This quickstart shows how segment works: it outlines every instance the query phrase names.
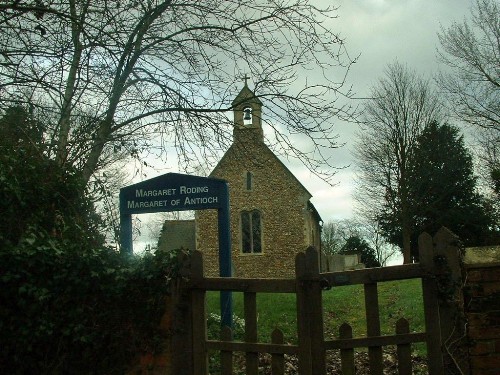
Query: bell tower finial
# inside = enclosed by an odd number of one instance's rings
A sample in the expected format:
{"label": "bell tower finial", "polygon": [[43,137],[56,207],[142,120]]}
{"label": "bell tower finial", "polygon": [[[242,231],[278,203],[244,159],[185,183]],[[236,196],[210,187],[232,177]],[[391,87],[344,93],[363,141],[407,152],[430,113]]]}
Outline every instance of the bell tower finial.
{"label": "bell tower finial", "polygon": [[246,72],[242,78],[244,80],[244,84],[247,88],[248,87],[247,83],[249,78],[250,78],[247,74]]}

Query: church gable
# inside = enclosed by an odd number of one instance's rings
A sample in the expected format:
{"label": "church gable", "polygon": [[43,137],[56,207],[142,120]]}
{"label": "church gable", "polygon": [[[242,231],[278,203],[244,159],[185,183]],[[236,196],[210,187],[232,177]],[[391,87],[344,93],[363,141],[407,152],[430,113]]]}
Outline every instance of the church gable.
{"label": "church gable", "polygon": [[[228,182],[230,198],[232,252],[234,275],[240,277],[284,277],[293,275],[295,255],[311,244],[306,241],[309,230],[306,224],[310,195],[274,154],[269,151],[260,152],[257,159],[242,158],[235,148],[228,152],[210,176],[221,178]],[[216,216],[204,211],[197,214],[197,247],[205,253],[208,275],[217,276],[217,245],[213,235],[216,231],[216,225],[212,224],[209,230],[210,223],[216,223]]]}
{"label": "church gable", "polygon": [[[311,195],[299,181],[265,144],[262,131],[261,107],[263,103],[245,86],[233,103],[235,120],[234,122],[233,143],[210,175],[228,181],[230,198],[232,254],[234,275],[240,277],[285,277],[294,275],[294,260],[297,253],[314,244],[312,238],[320,233],[319,216],[311,215]],[[204,252],[207,275],[217,276],[218,272],[216,229],[216,216],[214,212],[203,211],[197,213],[196,223],[197,237],[197,248]]]}
{"label": "church gable", "polygon": [[[253,186],[260,186],[263,184],[287,189],[293,189],[299,194],[310,199],[311,195],[307,190],[300,182],[271,150],[264,143],[256,144],[241,144],[233,143],[209,176],[224,179],[228,181],[233,189],[240,190],[241,187],[245,190],[253,190]],[[246,188],[248,184],[253,185],[250,189]]]}

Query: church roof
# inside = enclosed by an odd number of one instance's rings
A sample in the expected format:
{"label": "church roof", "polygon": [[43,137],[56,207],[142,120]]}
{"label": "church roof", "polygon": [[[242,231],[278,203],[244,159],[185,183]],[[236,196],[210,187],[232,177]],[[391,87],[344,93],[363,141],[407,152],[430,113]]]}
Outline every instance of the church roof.
{"label": "church roof", "polygon": [[242,88],[240,92],[232,102],[232,106],[235,107],[245,102],[257,103],[258,104],[262,105],[262,103],[259,98],[255,96],[254,91],[250,90],[246,83],[245,84],[243,88]]}

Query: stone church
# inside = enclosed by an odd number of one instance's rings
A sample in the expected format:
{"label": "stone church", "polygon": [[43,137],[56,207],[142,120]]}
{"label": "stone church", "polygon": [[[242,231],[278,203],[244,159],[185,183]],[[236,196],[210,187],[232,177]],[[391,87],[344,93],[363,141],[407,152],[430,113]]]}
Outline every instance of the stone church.
{"label": "stone church", "polygon": [[[321,217],[310,201],[311,195],[301,183],[265,144],[262,123],[262,103],[248,87],[246,83],[232,103],[234,114],[233,143],[209,176],[226,180],[229,186],[233,276],[238,277],[290,277],[294,275],[295,255],[311,245],[320,248],[321,225]],[[195,227],[195,247],[204,253],[205,267],[205,274],[209,276],[218,276],[218,257],[217,212],[213,210],[205,210],[196,212],[195,223],[187,223],[183,225]],[[180,244],[168,240],[176,230],[174,224],[166,222],[159,245],[170,242],[170,249]]]}

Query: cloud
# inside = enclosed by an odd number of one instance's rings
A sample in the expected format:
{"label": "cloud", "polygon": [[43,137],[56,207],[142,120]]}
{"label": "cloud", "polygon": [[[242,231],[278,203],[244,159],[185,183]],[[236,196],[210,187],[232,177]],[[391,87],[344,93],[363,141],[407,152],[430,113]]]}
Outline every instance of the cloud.
{"label": "cloud", "polygon": [[[370,88],[381,78],[387,65],[397,60],[418,72],[430,76],[440,68],[436,58],[438,43],[437,33],[440,29],[440,25],[447,27],[454,21],[460,21],[470,13],[471,0],[336,0],[332,5],[340,5],[338,12],[339,17],[329,21],[329,27],[335,32],[339,32],[345,39],[347,49],[351,57],[361,54],[357,63],[353,66],[347,79],[347,86],[352,85],[357,98],[368,97]],[[298,161],[293,159],[282,161],[313,195],[312,200],[324,221],[339,218],[350,218],[353,214],[354,169],[352,151],[356,141],[357,125],[338,121],[334,124],[339,135],[339,143],[345,143],[344,147],[330,150],[332,164],[337,167],[348,167],[338,171],[335,180],[338,184],[332,187],[315,176]],[[305,73],[312,78],[321,79],[318,72],[309,71]],[[320,7],[325,7],[325,0],[313,0]],[[176,169],[173,156],[169,164],[172,172]],[[296,145],[306,144],[305,140],[298,139]],[[266,107],[262,114],[266,115]]]}
{"label": "cloud", "polygon": [[[436,50],[439,44],[437,33],[440,29],[440,25],[447,27],[454,21],[461,21],[470,11],[471,2],[467,0],[445,0],[432,2],[427,0],[339,0],[338,18],[330,21],[331,28],[346,38],[347,48],[351,56],[361,55],[358,61],[352,68],[347,81],[352,85],[357,98],[368,98],[370,88],[381,78],[387,65],[397,60],[420,74],[426,75],[430,78],[440,67],[436,58]],[[352,151],[356,141],[357,125],[339,122],[335,126],[340,135],[339,142],[346,144],[343,148],[332,150],[331,154],[334,165],[347,168],[338,172],[336,178],[338,185],[331,187],[297,164],[288,164],[291,170],[314,196],[312,200],[324,221],[340,218],[348,218],[352,216],[354,203],[353,199],[355,171]],[[316,0],[320,6],[323,0]]]}

